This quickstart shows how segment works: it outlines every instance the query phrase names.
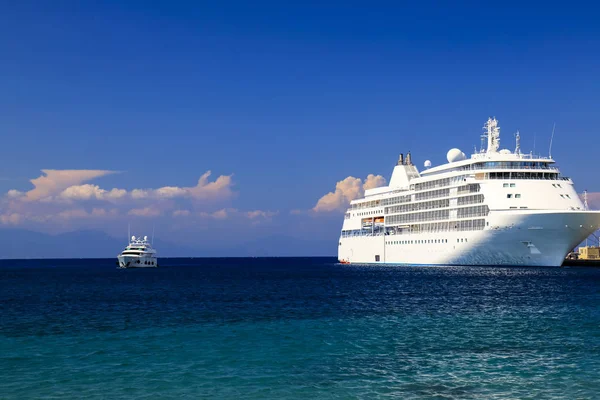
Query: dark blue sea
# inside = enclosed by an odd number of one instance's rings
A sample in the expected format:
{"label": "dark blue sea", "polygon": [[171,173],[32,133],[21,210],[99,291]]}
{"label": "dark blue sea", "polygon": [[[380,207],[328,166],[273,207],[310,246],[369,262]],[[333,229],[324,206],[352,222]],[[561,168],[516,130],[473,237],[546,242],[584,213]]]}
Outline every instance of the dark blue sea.
{"label": "dark blue sea", "polygon": [[114,260],[0,260],[0,399],[199,399],[378,399],[600,399],[600,268],[394,267],[338,265],[330,258],[250,258],[246,259],[163,259],[159,269],[118,270]]}

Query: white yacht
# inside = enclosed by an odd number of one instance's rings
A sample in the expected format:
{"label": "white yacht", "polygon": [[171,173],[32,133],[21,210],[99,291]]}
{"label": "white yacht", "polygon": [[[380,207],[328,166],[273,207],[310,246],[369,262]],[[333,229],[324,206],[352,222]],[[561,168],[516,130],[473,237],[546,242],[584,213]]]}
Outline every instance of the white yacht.
{"label": "white yacht", "polygon": [[416,265],[490,265],[561,266],[568,252],[600,227],[600,211],[589,211],[582,202],[570,178],[562,176],[553,158],[521,153],[519,132],[516,133],[516,150],[500,149],[500,130],[497,119],[490,117],[484,127],[481,149],[469,158],[459,149],[451,149],[447,154],[448,164],[432,167],[430,161],[425,161],[425,170],[419,172],[412,162],[410,152],[404,158],[402,153],[394,169],[388,186],[366,190],[364,198],[353,200],[345,215],[338,248],[338,260],[343,263],[403,264]]}
{"label": "white yacht", "polygon": [[143,238],[132,236],[129,244],[122,253],[118,255],[118,262],[119,268],[139,268],[158,267],[158,264],[156,255],[156,251],[148,241],[148,237],[144,236]]}

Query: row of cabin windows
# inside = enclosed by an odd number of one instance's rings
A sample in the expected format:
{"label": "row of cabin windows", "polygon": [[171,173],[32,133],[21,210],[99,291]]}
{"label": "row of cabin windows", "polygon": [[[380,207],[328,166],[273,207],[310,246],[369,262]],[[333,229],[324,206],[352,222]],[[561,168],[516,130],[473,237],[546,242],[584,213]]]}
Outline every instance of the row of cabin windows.
{"label": "row of cabin windows", "polygon": [[482,175],[480,179],[524,179],[547,180],[557,180],[562,179],[558,173],[553,172],[549,173],[545,172],[489,172],[491,173],[480,174]]}
{"label": "row of cabin windows", "polygon": [[373,215],[381,213],[381,210],[374,210],[376,211],[372,211],[356,213],[356,216],[360,216]]}
{"label": "row of cabin windows", "polygon": [[[155,262],[153,261],[146,261],[142,264],[149,265],[155,265]],[[141,261],[139,260],[136,261],[137,264],[141,264]]]}
{"label": "row of cabin windows", "polygon": [[[450,199],[444,199],[440,200],[433,200],[422,202],[405,204],[391,207],[385,207],[385,214],[391,214],[433,209],[442,208],[446,208],[450,206]],[[459,206],[471,204],[484,203],[484,198],[482,194],[477,194],[468,196],[458,197],[457,204]]]}
{"label": "row of cabin windows", "polygon": [[[441,220],[446,220],[450,218],[450,209],[437,209],[439,210],[414,213],[410,214],[402,214],[390,215],[386,217],[386,221],[389,225],[405,223]],[[480,206],[475,206],[460,208],[458,208],[456,212],[457,218],[473,217],[482,216],[487,216],[489,213],[489,209],[487,205]]]}
{"label": "row of cabin windows", "polygon": [[[429,240],[409,240],[391,241],[387,241],[386,244],[389,245],[394,245],[417,244],[435,244],[448,243],[448,239],[431,239]],[[457,238],[457,243],[461,243],[468,242],[468,238]]]}
{"label": "row of cabin windows", "polygon": [[392,245],[415,244],[431,244],[446,243],[449,241],[446,239],[433,239],[429,240],[409,240],[393,241],[389,241],[385,244]]}
{"label": "row of cabin windows", "polygon": [[[561,199],[562,198],[566,198],[571,199],[570,195],[568,194],[560,194]],[[514,194],[514,198],[521,198],[521,194]],[[513,198],[513,194],[507,194],[507,198]]]}
{"label": "row of cabin windows", "polygon": [[[370,227],[366,229],[348,230],[343,230],[340,236],[344,238],[348,237],[379,236],[381,235],[390,236],[427,233],[432,232],[457,231],[465,231],[484,230],[486,224],[485,219],[469,219],[471,220],[452,221],[417,224],[412,224],[409,226],[389,226],[385,227],[385,231],[377,226],[374,229]],[[489,222],[486,223],[489,227]]]}

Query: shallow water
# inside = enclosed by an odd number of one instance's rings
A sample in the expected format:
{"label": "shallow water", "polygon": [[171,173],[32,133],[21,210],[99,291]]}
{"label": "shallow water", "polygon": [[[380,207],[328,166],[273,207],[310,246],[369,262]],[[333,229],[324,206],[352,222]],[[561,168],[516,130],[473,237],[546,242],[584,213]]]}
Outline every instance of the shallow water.
{"label": "shallow water", "polygon": [[404,267],[366,267],[335,265],[335,259],[318,258],[164,259],[158,269],[117,270],[113,260],[56,260],[0,261],[0,398],[126,398],[130,399],[195,398],[400,398],[438,398],[442,399],[521,398],[598,398],[600,391],[600,269],[580,268]]}

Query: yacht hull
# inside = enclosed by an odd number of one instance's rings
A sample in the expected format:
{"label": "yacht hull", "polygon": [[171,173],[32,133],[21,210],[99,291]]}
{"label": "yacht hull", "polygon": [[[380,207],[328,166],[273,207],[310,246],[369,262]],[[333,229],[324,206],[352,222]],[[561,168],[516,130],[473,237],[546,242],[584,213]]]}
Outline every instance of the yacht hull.
{"label": "yacht hull", "polygon": [[485,229],[476,231],[459,231],[431,232],[417,234],[341,237],[339,243],[338,258],[340,262],[364,264],[450,265],[525,266],[561,266],[567,254],[600,226],[600,211],[531,211],[525,212],[493,211],[489,214]]}
{"label": "yacht hull", "polygon": [[158,267],[157,258],[155,257],[150,257],[128,256],[118,256],[118,263],[120,268],[154,268]]}

